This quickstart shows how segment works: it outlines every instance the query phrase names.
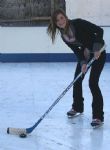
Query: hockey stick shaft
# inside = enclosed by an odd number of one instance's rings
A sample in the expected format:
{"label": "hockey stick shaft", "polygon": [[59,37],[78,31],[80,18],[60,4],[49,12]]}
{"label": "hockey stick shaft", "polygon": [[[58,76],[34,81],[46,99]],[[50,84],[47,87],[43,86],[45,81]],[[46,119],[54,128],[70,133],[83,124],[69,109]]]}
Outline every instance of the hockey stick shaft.
{"label": "hockey stick shaft", "polygon": [[[32,132],[39,124],[47,115],[53,108],[62,98],[69,90],[73,85],[74,87],[74,83],[81,77],[83,73],[81,72],[68,86],[60,95],[53,103],[48,109],[38,120],[32,127],[24,129],[25,128],[9,128],[7,129],[7,133],[12,134],[18,134],[16,135],[23,134],[28,134]],[[88,70],[95,60],[95,58],[92,58],[90,62],[87,64],[87,69],[88,67],[87,72]],[[100,52],[104,51],[105,47],[104,45],[100,50]]]}
{"label": "hockey stick shaft", "polygon": [[20,135],[21,134],[28,134],[32,132],[39,124],[52,109],[60,100],[67,92],[79,78],[80,77],[82,76],[82,72],[75,78],[76,79],[69,84],[69,85],[60,95],[48,109],[38,120],[32,127],[24,129],[25,128],[10,128],[10,126],[7,130],[7,133],[10,134]]}
{"label": "hockey stick shaft", "polygon": [[69,84],[69,85],[60,95],[49,108],[40,118],[35,124],[35,125],[30,128],[27,128],[26,131],[27,133],[31,133],[38,125],[44,118],[52,109],[62,98],[69,90],[77,80],[81,77],[82,73],[82,71],[76,78],[76,79]]}

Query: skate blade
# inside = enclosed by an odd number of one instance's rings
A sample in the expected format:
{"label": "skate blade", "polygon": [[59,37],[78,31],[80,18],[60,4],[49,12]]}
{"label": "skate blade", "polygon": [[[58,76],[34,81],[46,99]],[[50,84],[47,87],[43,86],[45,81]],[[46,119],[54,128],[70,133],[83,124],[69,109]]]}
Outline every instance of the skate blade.
{"label": "skate blade", "polygon": [[82,115],[84,113],[78,113],[74,115],[67,115],[69,119],[70,118],[74,118]]}
{"label": "skate blade", "polygon": [[102,127],[104,123],[99,124],[101,125],[92,125],[94,126],[91,125],[93,129],[96,129]]}

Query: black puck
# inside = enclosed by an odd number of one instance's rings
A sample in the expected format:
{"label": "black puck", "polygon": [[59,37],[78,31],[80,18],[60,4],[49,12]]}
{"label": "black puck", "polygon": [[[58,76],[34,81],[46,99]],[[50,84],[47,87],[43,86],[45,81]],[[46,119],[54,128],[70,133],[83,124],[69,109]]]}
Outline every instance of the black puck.
{"label": "black puck", "polygon": [[7,134],[9,134],[9,128],[7,128]]}
{"label": "black puck", "polygon": [[27,134],[23,133],[18,136],[22,138],[23,138],[27,137]]}

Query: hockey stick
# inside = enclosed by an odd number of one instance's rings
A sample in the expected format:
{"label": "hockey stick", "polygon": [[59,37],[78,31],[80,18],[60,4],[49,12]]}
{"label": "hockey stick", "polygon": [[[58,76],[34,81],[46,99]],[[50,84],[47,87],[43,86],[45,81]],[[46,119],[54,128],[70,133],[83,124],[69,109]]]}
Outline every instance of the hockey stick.
{"label": "hockey stick", "polygon": [[[38,120],[34,125],[28,128],[13,128],[11,127],[7,128],[7,132],[8,134],[12,134],[19,135],[21,137],[26,137],[28,133],[29,135],[39,124],[45,117],[46,115],[47,117],[47,115],[53,108],[61,99],[69,90],[74,84],[82,75],[84,73],[81,72],[68,86],[60,95],[53,103],[48,109]],[[92,60],[87,64],[87,72],[88,70],[92,64],[95,60],[95,58],[90,59]],[[100,50],[100,52],[104,51],[105,47],[105,44]]]}

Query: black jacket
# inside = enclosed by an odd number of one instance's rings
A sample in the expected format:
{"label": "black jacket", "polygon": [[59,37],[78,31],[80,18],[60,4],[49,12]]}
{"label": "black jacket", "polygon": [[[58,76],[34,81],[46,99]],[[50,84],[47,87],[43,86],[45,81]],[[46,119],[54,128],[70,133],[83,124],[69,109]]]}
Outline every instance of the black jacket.
{"label": "black jacket", "polygon": [[90,53],[95,51],[100,50],[100,48],[104,45],[103,34],[103,29],[100,27],[92,23],[82,19],[75,19],[73,20],[69,20],[69,24],[72,30],[72,28],[73,28],[75,32],[75,37],[78,42],[82,44],[80,47],[80,45],[72,44],[68,43],[63,37],[62,35],[62,37],[63,41],[73,50],[77,57],[79,62],[81,62],[81,63],[86,61],[84,55],[84,49],[87,48],[90,50]]}

